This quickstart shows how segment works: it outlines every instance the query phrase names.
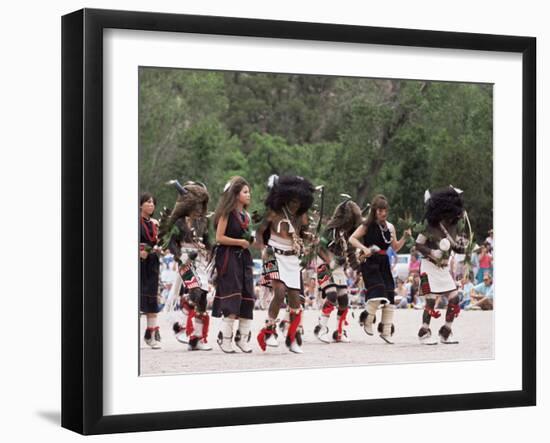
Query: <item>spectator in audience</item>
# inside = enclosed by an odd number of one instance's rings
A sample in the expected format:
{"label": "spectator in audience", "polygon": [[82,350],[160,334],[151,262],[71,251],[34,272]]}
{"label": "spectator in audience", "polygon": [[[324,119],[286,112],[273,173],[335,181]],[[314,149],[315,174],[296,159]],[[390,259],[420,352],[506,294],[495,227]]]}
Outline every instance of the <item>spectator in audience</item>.
{"label": "spectator in audience", "polygon": [[472,283],[469,275],[464,275],[461,281],[459,292],[460,302],[460,309],[467,309],[471,302],[471,294],[474,287],[473,283]]}
{"label": "spectator in audience", "polygon": [[412,250],[410,255],[409,270],[409,275],[413,274],[411,275],[419,274],[420,270],[420,260],[418,259],[418,255],[416,251]]}
{"label": "spectator in audience", "polygon": [[479,267],[476,280],[478,283],[482,282],[485,274],[487,273],[492,274],[492,256],[488,252],[487,247],[485,244],[481,246],[479,256]]}
{"label": "spectator in audience", "polygon": [[488,232],[488,236],[485,241],[486,245],[487,243],[488,252],[491,253],[492,253],[493,249],[493,241],[494,243],[493,234],[493,229],[490,229]]}
{"label": "spectator in audience", "polygon": [[483,276],[483,281],[479,284],[474,287],[471,296],[472,302],[468,309],[475,310],[492,310],[494,305],[494,289],[492,277],[490,273],[486,272]]}
{"label": "spectator in audience", "polygon": [[401,279],[397,279],[397,286],[395,289],[395,304],[398,309],[407,308],[408,308],[408,294],[407,289],[404,283]]}
{"label": "spectator in audience", "polygon": [[420,278],[419,274],[415,274],[411,276],[412,278],[409,291],[410,302],[414,309],[423,309],[423,304],[420,293]]}
{"label": "spectator in audience", "polygon": [[162,262],[165,266],[165,269],[170,269],[171,267],[171,263],[174,262],[174,257],[172,253],[171,253],[169,249],[167,249],[163,251],[162,256]]}
{"label": "spectator in audience", "polygon": [[465,254],[454,253],[455,274],[455,278],[458,280],[462,280],[464,276],[465,267],[464,262],[465,258]]}
{"label": "spectator in audience", "polygon": [[307,285],[304,289],[305,303],[305,309],[313,309],[317,307],[317,293],[316,278],[310,278]]}

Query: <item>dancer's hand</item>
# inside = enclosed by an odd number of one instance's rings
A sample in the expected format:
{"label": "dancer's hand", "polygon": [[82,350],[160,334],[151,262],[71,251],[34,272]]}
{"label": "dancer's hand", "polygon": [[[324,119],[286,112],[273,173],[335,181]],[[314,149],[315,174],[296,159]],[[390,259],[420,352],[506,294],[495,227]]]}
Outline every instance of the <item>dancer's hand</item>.
{"label": "dancer's hand", "polygon": [[249,244],[248,240],[242,239],[240,244],[241,248],[246,249],[250,246],[250,242]]}
{"label": "dancer's hand", "polygon": [[364,247],[363,246],[362,251],[364,256],[366,257],[370,257],[373,253],[374,252],[370,249],[372,248]]}

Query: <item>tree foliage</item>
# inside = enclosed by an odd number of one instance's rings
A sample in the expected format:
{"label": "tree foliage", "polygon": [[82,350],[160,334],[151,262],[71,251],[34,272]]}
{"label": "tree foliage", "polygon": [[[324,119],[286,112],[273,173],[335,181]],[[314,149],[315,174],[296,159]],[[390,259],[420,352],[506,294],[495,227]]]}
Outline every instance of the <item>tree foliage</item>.
{"label": "tree foliage", "polygon": [[202,181],[209,187],[212,210],[226,181],[233,175],[242,175],[251,183],[254,209],[261,210],[266,192],[266,180],[272,174],[297,174],[309,178],[315,185],[324,184],[327,213],[341,200],[340,193],[350,194],[363,207],[377,193],[386,194],[391,204],[391,219],[408,216],[420,221],[423,216],[423,195],[425,190],[451,184],[464,190],[466,205],[478,238],[483,238],[492,224],[493,181],[492,160],[492,85],[401,80],[298,75],[140,68],[139,120],[140,190],[153,192],[161,206],[173,205],[175,191],[163,184],[170,179]]}

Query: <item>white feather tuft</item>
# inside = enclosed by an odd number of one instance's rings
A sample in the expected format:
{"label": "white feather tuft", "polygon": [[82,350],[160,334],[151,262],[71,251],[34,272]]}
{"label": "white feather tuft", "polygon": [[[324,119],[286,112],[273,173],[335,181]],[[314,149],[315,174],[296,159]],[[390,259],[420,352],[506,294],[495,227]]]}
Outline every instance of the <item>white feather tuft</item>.
{"label": "white feather tuft", "polygon": [[278,175],[274,174],[272,174],[268,179],[267,185],[269,190],[270,189],[273,188],[274,185],[278,179]]}
{"label": "white feather tuft", "polygon": [[425,203],[430,199],[431,195],[429,189],[427,189],[424,194],[424,203]]}
{"label": "white feather tuft", "polygon": [[453,187],[455,186],[449,185],[452,189],[454,189],[456,193],[460,195],[460,194],[464,193],[462,192],[464,191],[458,188]]}

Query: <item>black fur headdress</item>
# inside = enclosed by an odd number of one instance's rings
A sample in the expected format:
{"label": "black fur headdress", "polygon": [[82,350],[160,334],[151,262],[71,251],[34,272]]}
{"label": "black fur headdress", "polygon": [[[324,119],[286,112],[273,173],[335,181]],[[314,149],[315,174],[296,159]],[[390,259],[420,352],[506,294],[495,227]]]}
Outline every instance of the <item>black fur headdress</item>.
{"label": "black fur headdress", "polygon": [[464,211],[463,192],[456,188],[451,186],[433,191],[426,191],[425,198],[426,211],[425,218],[430,226],[436,226],[442,221],[447,221],[453,224],[457,223],[459,219],[463,216]]}
{"label": "black fur headdress", "polygon": [[310,209],[314,200],[314,193],[315,189],[310,181],[299,176],[283,176],[281,177],[270,177],[270,189],[265,201],[265,205],[274,211],[279,212],[292,200],[296,200],[301,203],[296,215],[302,215]]}

